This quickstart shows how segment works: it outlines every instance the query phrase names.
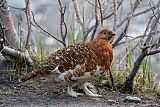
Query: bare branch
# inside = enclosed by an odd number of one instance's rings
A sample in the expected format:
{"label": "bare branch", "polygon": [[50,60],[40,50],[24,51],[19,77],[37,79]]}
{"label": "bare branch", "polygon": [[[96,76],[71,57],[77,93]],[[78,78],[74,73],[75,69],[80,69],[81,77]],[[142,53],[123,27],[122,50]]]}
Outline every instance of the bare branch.
{"label": "bare branch", "polygon": [[102,8],[100,0],[98,0],[98,4],[97,7],[99,5],[100,16],[101,26],[103,26],[103,15]]}
{"label": "bare branch", "polygon": [[[156,50],[148,52],[149,50],[147,49],[151,47],[145,47],[147,48],[143,48],[141,52],[138,56],[135,62],[131,72],[127,78],[126,82],[124,83],[124,87],[122,88],[122,92],[126,92],[126,91],[130,90],[130,92],[132,92],[133,86],[133,82],[134,78],[136,75],[143,59],[146,57],[144,56],[152,55],[156,53],[159,53],[159,50]],[[144,42],[143,46],[145,46],[150,45],[151,41],[151,38],[152,40],[154,34],[151,32],[156,32],[156,31],[158,27],[158,20],[160,17],[160,12],[159,8],[157,9],[158,13],[157,17],[153,17],[155,18],[153,19],[150,27],[150,31],[147,37]],[[160,1],[159,2],[160,4]]]}
{"label": "bare branch", "polygon": [[146,56],[153,55],[158,54],[156,53],[160,53],[160,49],[156,49],[158,50],[154,50],[147,53]]}
{"label": "bare branch", "polygon": [[105,20],[109,18],[114,15],[114,12],[113,12],[108,15],[109,16],[103,17],[103,20]]}
{"label": "bare branch", "polygon": [[93,32],[91,36],[91,40],[93,40],[98,27],[99,23],[98,14],[97,10],[98,0],[95,0],[95,19],[96,21],[95,26]]}
{"label": "bare branch", "polygon": [[[142,35],[135,37],[134,38],[127,41],[128,42],[132,42],[138,39],[143,38],[149,35],[144,34],[146,35]],[[126,43],[126,41],[124,41],[119,43],[115,46],[123,45],[122,44]],[[155,31],[157,32],[152,32],[152,34],[156,34],[160,33],[160,31]]]}
{"label": "bare branch", "polygon": [[[156,3],[158,4],[145,10],[141,12],[135,14],[133,12],[135,11],[132,12],[133,14],[132,16],[130,11],[127,16],[125,16],[127,17],[123,19],[117,26],[117,28],[123,25],[124,22],[127,21],[128,18],[132,17],[133,18],[146,13],[151,11],[153,9],[151,8],[156,8],[160,6],[160,3]],[[136,8],[133,9],[136,10]],[[136,5],[136,7],[137,7],[137,6]]]}
{"label": "bare branch", "polygon": [[140,46],[141,51],[142,50],[150,48],[154,48],[152,47],[159,45],[156,43],[154,44],[144,46]]}
{"label": "bare branch", "polygon": [[11,8],[16,9],[24,12],[25,8],[19,8],[9,5],[7,5]]}
{"label": "bare branch", "polygon": [[30,1],[29,0],[25,0],[26,7],[25,10],[26,17],[27,21],[28,31],[26,40],[25,47],[27,50],[28,46],[29,39],[31,35],[31,17],[30,12],[30,8],[29,4],[30,6]]}
{"label": "bare branch", "polygon": [[121,5],[122,5],[123,1],[124,0],[117,0],[117,11]]}
{"label": "bare branch", "polygon": [[81,25],[83,33],[83,38],[84,36],[83,41],[86,41],[87,35],[88,37],[85,25],[81,17],[77,4],[75,0],[72,0],[74,7],[75,13],[77,18],[77,22]]}
{"label": "bare branch", "polygon": [[19,59],[18,60],[23,62],[27,64],[28,65],[32,65],[33,64],[33,60],[31,59],[29,54],[27,50],[24,52],[19,51],[14,49],[12,49],[8,47],[4,46],[4,47],[1,51],[1,52],[4,56],[8,56],[15,59]]}
{"label": "bare branch", "polygon": [[[66,44],[63,41],[60,40],[51,34],[51,33],[48,32],[40,26],[36,21],[33,12],[31,10],[32,16],[33,16],[33,21],[34,21],[34,24],[32,23],[32,25],[33,25],[39,28],[39,29],[41,29],[43,32],[51,36],[52,37],[56,40],[64,45]],[[34,25],[35,24],[35,25]]]}
{"label": "bare branch", "polygon": [[77,4],[75,0],[72,0],[74,7],[77,19],[77,22],[80,23],[81,26],[83,26],[83,22],[78,8]]}
{"label": "bare branch", "polygon": [[0,24],[0,52],[4,47],[5,38],[4,35],[5,35],[4,32],[4,27],[3,29],[1,22]]}
{"label": "bare branch", "polygon": [[113,31],[117,30],[116,29],[117,23],[117,5],[116,0],[113,0],[113,4],[114,12],[113,11],[114,15],[114,21],[113,24],[114,22],[113,27]]}
{"label": "bare branch", "polygon": [[[60,28],[61,32],[61,37],[64,44],[65,42],[65,41],[67,34],[67,26],[65,22],[64,15],[65,15],[66,7],[63,7],[61,0],[58,0],[60,8],[59,10],[61,14]],[[66,46],[66,44],[63,45]]]}
{"label": "bare branch", "polygon": [[[154,10],[149,2],[149,6],[150,5],[154,18],[155,17],[158,19],[156,15],[157,13],[154,12],[155,8]],[[160,25],[159,19],[158,22]]]}
{"label": "bare branch", "polygon": [[112,44],[112,45],[114,49],[115,45],[116,47],[119,42],[120,41],[124,38],[127,32],[129,27],[130,19],[129,19],[124,29],[120,35],[118,37]]}

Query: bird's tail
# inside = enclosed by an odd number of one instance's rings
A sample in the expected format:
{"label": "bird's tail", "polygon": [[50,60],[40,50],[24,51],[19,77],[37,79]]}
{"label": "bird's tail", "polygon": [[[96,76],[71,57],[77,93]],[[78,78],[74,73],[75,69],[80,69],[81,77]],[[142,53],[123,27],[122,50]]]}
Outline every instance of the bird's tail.
{"label": "bird's tail", "polygon": [[39,74],[39,70],[35,69],[33,71],[26,74],[19,79],[19,82],[24,82],[30,79],[35,77]]}
{"label": "bird's tail", "polygon": [[41,64],[32,71],[26,74],[19,79],[19,82],[24,82],[39,75],[44,75],[48,74],[52,72],[55,72],[60,73],[58,69],[59,66],[56,66],[58,61],[55,61],[54,59],[54,64],[51,65],[51,63],[45,63],[45,62]]}

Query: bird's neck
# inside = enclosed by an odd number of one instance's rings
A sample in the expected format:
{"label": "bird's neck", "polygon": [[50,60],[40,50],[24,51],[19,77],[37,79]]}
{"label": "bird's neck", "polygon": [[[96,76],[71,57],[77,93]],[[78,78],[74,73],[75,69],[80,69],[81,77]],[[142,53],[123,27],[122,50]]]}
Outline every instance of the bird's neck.
{"label": "bird's neck", "polygon": [[87,43],[91,48],[92,46],[92,48],[98,57],[100,58],[101,62],[102,65],[107,66],[109,62],[110,64],[113,58],[112,47],[113,46],[109,43],[111,42],[106,40],[100,39],[96,39],[92,41],[88,43]]}

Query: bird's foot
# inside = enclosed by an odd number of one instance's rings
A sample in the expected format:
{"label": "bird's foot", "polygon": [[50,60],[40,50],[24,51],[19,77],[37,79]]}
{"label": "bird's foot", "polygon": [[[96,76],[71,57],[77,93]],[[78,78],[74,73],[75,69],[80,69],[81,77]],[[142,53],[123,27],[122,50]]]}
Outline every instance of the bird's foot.
{"label": "bird's foot", "polygon": [[102,97],[102,95],[97,94],[92,92],[92,91],[88,89],[88,85],[92,85],[89,83],[85,83],[84,86],[84,90],[86,94],[86,95],[94,97]]}
{"label": "bird's foot", "polygon": [[68,93],[70,96],[75,97],[82,95],[84,95],[82,93],[78,93],[73,91],[73,92]]}
{"label": "bird's foot", "polygon": [[84,95],[82,93],[78,93],[74,91],[73,92],[73,88],[69,86],[68,87],[67,91],[70,96],[75,97],[79,96],[80,95]]}

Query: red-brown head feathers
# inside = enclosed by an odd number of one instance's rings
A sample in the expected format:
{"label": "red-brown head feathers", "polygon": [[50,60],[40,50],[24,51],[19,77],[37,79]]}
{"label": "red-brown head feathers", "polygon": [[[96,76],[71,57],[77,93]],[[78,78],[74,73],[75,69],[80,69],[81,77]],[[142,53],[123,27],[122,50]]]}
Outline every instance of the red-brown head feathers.
{"label": "red-brown head feathers", "polygon": [[98,34],[97,39],[101,39],[111,41],[113,41],[115,34],[113,31],[107,28],[103,28]]}

